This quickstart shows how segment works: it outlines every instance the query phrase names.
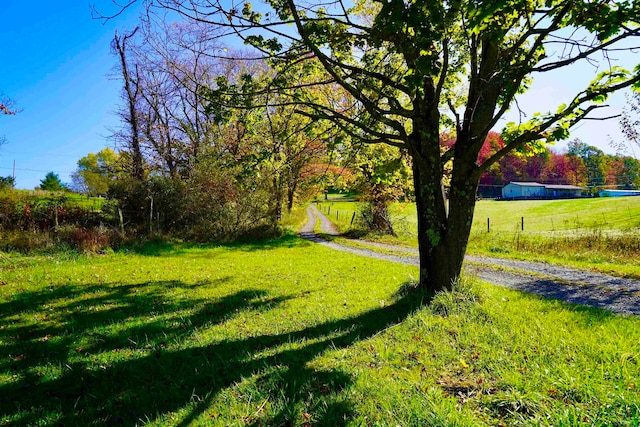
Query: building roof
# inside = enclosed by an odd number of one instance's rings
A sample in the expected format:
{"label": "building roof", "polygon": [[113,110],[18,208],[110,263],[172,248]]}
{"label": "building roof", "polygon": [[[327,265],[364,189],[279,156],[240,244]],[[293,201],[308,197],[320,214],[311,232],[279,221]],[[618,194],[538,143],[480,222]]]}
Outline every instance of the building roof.
{"label": "building roof", "polygon": [[521,186],[527,186],[544,187],[544,184],[542,184],[534,182],[518,182],[512,181],[508,184],[511,184]]}
{"label": "building roof", "polygon": [[513,184],[518,186],[537,187],[544,187],[545,189],[558,190],[584,190],[584,188],[576,186],[570,185],[565,185],[543,184],[535,182],[517,182],[513,181],[508,184]]}
{"label": "building roof", "polygon": [[547,189],[570,190],[584,190],[584,188],[572,185],[545,185],[543,186]]}

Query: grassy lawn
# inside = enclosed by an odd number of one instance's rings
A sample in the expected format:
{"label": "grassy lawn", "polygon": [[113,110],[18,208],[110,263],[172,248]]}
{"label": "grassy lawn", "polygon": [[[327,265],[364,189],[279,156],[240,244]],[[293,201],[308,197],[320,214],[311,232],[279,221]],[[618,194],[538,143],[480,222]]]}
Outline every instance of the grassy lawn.
{"label": "grassy lawn", "polygon": [[0,425],[102,425],[106,424],[255,426],[592,425],[638,425],[640,414],[638,391],[640,372],[640,319],[549,301],[482,283],[465,282],[458,291],[435,296],[396,292],[418,275],[414,268],[338,252],[289,236],[262,243],[215,246],[153,245],[105,256],[28,256],[0,254]]}
{"label": "grassy lawn", "polygon": [[[640,196],[619,198],[603,198],[567,200],[529,201],[504,201],[482,200],[477,203],[473,226],[468,249],[468,253],[522,259],[535,259],[583,268],[593,269],[623,276],[640,278]],[[416,236],[417,223],[414,205],[409,203],[395,203],[390,210],[398,237],[394,238],[387,236],[366,236],[373,240],[413,247],[417,246]],[[352,226],[348,221],[358,209],[357,203],[329,200],[318,205],[325,214],[331,209],[329,217],[343,231],[348,232]],[[490,232],[486,231],[489,219]]]}

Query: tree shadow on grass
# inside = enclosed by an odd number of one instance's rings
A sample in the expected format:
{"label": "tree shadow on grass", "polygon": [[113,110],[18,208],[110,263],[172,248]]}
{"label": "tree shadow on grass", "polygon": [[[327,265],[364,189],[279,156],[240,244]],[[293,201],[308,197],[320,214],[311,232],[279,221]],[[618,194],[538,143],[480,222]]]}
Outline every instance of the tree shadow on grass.
{"label": "tree shadow on grass", "polygon": [[[227,321],[242,312],[272,309],[290,297],[270,298],[266,291],[257,289],[244,290],[214,299],[191,299],[166,301],[162,286],[194,286],[176,282],[147,284],[115,285],[58,285],[45,292],[23,293],[0,306],[0,375],[12,379],[0,385],[0,420],[8,420],[13,425],[66,425],[115,424],[132,425],[182,410],[189,412],[179,424],[186,425],[202,415],[224,391],[248,378],[255,378],[255,386],[272,408],[268,413],[258,409],[237,422],[250,425],[292,425],[299,422],[300,408],[304,407],[304,415],[316,425],[344,425],[351,415],[352,406],[339,395],[351,382],[350,376],[338,370],[316,370],[306,364],[327,350],[346,347],[381,332],[388,326],[397,323],[422,304],[423,295],[412,294],[401,297],[395,304],[372,310],[359,315],[326,322],[287,333],[244,336],[240,331],[234,339],[199,342],[196,331]],[[18,314],[29,309],[43,318],[43,323],[17,323]]]}
{"label": "tree shadow on grass", "polygon": [[[573,305],[572,309],[576,311],[589,311],[587,318],[591,321],[596,318],[614,316],[618,313],[640,316],[640,307],[637,296],[632,292],[615,288],[598,288],[594,286],[562,283],[552,279],[524,277],[512,288],[548,299],[556,299]],[[594,308],[601,310],[597,316]]]}

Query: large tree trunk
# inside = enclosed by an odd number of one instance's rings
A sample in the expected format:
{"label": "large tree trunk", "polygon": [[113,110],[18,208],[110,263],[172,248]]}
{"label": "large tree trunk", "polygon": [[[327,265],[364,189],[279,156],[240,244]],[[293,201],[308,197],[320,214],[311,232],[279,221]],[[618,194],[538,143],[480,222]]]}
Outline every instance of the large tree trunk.
{"label": "large tree trunk", "polygon": [[[444,169],[440,149],[439,127],[440,117],[436,107],[426,108],[425,114],[414,121],[414,133],[410,136],[408,147],[412,160],[412,164],[418,223],[418,235],[420,266],[420,286],[431,291],[437,291],[450,288],[461,272],[472,222],[479,176],[475,164],[473,149],[465,150],[469,141],[462,141],[463,135],[458,135],[448,201],[443,186]],[[477,159],[477,149],[475,155]]]}
{"label": "large tree trunk", "polygon": [[466,250],[475,207],[477,183],[472,180],[460,180],[452,181],[449,193],[448,210],[447,208],[440,177],[432,172],[432,167],[426,162],[414,161],[413,167],[418,223],[418,235],[420,266],[420,286],[435,292],[444,289],[450,289],[453,283],[460,274]]}
{"label": "large tree trunk", "polygon": [[129,146],[131,151],[132,161],[132,167],[131,176],[137,180],[142,180],[144,176],[143,159],[140,143],[140,127],[137,103],[139,95],[139,79],[137,73],[137,65],[134,70],[135,76],[132,76],[128,66],[126,55],[127,40],[134,36],[138,29],[138,27],[131,33],[120,38],[117,32],[114,37],[113,44],[120,58],[121,70],[124,86],[124,93],[126,97],[128,111],[123,116],[124,120],[130,125]]}

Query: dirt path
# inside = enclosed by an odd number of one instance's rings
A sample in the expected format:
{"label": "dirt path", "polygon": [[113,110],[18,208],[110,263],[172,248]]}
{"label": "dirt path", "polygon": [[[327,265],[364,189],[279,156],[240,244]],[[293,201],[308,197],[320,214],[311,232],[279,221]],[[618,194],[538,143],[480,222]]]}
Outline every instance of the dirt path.
{"label": "dirt path", "polygon": [[[466,256],[465,268],[478,276],[482,280],[502,286],[520,290],[548,298],[558,299],[572,303],[597,307],[620,313],[640,316],[640,281],[531,261],[520,261],[497,258]],[[308,221],[299,233],[301,237],[334,249],[374,258],[410,265],[418,266],[419,262],[416,249],[405,248],[379,243],[358,240],[359,244],[374,247],[399,250],[408,254],[406,256],[390,255],[363,248],[356,248],[325,240],[318,236],[314,231],[319,219],[322,232],[328,235],[339,235],[333,223],[312,204],[307,209]]]}

